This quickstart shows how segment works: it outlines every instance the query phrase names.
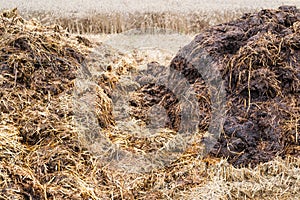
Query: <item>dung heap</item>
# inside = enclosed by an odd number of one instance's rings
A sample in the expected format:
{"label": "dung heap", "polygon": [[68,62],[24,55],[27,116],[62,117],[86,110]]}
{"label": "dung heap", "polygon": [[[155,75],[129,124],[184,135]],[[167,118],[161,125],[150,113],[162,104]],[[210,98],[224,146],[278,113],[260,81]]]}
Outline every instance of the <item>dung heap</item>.
{"label": "dung heap", "polygon": [[[212,69],[218,69],[223,80],[226,92],[226,116],[224,116],[224,123],[223,130],[217,143],[211,152],[213,156],[228,158],[229,162],[236,166],[241,166],[250,164],[255,165],[261,162],[266,162],[277,156],[293,155],[300,156],[299,136],[300,116],[300,12],[296,7],[288,6],[283,6],[276,10],[263,10],[255,14],[246,14],[241,18],[231,22],[214,26],[196,36],[192,42],[180,50],[171,63],[169,68],[179,70],[189,82],[198,96],[200,121],[199,126],[200,132],[208,131],[209,124],[211,120],[211,102],[206,100],[210,98],[209,88],[195,64],[204,54],[211,60],[206,66],[208,71]],[[180,109],[176,109],[176,101],[166,89],[152,82],[143,86],[138,92],[139,96],[143,96],[147,98],[140,98],[140,104],[137,108],[157,103],[164,105],[173,105],[165,107],[171,122],[168,126],[176,130],[180,116]],[[135,113],[144,113],[139,110]]]}
{"label": "dung heap", "polygon": [[74,84],[74,79],[84,57],[85,46],[81,44],[58,26],[48,27],[41,26],[37,21],[26,21],[17,14],[17,9],[0,13],[0,42],[1,46],[0,55],[0,155],[0,199],[73,199],[83,198],[86,194],[83,188],[88,187],[82,185],[83,177],[88,170],[79,163],[92,162],[91,156],[80,148],[75,129],[71,124],[72,114],[71,104],[68,100],[72,94],[71,89]]}

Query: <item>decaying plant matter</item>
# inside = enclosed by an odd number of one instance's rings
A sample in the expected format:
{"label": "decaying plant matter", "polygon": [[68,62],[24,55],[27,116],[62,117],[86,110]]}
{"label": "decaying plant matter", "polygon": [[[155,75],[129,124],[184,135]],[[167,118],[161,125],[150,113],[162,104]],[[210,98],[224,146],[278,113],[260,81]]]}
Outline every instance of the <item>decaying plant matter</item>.
{"label": "decaying plant matter", "polygon": [[[199,95],[200,113],[210,117],[210,102],[204,104],[200,102],[203,96],[209,98],[206,91],[208,87],[193,61],[198,52],[208,54],[212,61],[207,67],[219,70],[224,81],[226,90],[227,112],[222,134],[211,155],[219,157],[227,157],[231,163],[237,166],[260,163],[268,161],[279,155],[285,157],[288,153],[299,157],[299,123],[300,109],[299,105],[300,87],[300,28],[300,11],[294,7],[283,6],[278,10],[263,10],[255,14],[246,14],[240,19],[213,27],[196,36],[192,42],[181,50],[172,61],[170,67],[180,71],[186,78],[192,86],[197,84],[195,91]],[[156,85],[152,86],[147,84],[140,91],[146,96],[152,96],[152,98],[145,98],[144,105],[150,104],[155,98],[163,99],[160,94],[165,92]],[[200,131],[207,131],[210,120],[200,122]],[[175,118],[181,113],[177,112],[171,115],[170,119]]]}
{"label": "decaying plant matter", "polygon": [[[210,96],[207,84],[195,70],[192,65],[188,65],[189,57],[188,52],[201,47],[211,58],[214,63],[210,66],[218,68],[226,84],[227,110],[223,132],[210,156],[204,159],[199,157],[199,144],[195,143],[189,147],[172,162],[165,166],[146,172],[125,172],[117,168],[111,168],[103,158],[107,155],[97,155],[86,142],[92,141],[97,148],[96,139],[101,135],[111,146],[115,144],[127,152],[149,155],[165,145],[174,137],[178,128],[180,107],[173,94],[165,88],[156,85],[152,82],[137,87],[144,77],[129,82],[130,76],[138,68],[137,63],[126,61],[124,54],[116,56],[116,52],[108,52],[106,45],[98,44],[104,52],[103,57],[98,55],[87,58],[87,53],[91,54],[94,44],[80,36],[74,37],[58,26],[45,27],[34,20],[28,21],[19,16],[16,10],[1,12],[0,17],[0,176],[0,199],[208,199],[244,199],[248,198],[283,199],[299,198],[299,129],[299,104],[300,12],[296,8],[284,7],[278,10],[264,10],[254,14],[247,14],[239,20],[212,27],[197,36],[193,42],[181,50],[173,60],[170,67],[183,73],[197,94],[201,119],[199,126],[200,131],[205,132],[211,119]],[[116,85],[124,80],[122,86],[131,87],[136,90],[132,95],[130,103],[131,117],[140,119],[133,122],[147,123],[147,116],[142,115],[151,105],[158,104],[166,109],[169,119],[166,129],[150,137],[137,136],[138,129],[126,132],[117,126],[113,114],[112,96]],[[92,130],[91,138],[82,138],[81,129],[79,120],[96,124],[99,129]],[[89,121],[87,113],[78,112],[78,107],[89,101],[97,121]],[[159,71],[163,67],[156,63],[149,63],[149,68]],[[255,164],[254,168],[242,167],[249,163]],[[128,129],[130,121],[126,121],[123,125]],[[130,163],[130,158],[124,158],[125,162]],[[114,154],[108,148],[106,154]],[[75,82],[82,75],[81,82]],[[228,158],[229,163],[222,158]],[[84,93],[95,94],[89,96]]]}

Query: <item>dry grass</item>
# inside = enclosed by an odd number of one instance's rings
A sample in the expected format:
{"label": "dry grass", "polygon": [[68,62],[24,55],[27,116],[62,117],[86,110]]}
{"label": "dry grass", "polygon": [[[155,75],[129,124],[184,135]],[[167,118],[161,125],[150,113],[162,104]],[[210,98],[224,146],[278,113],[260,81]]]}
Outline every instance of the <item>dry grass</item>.
{"label": "dry grass", "polygon": [[119,33],[133,29],[145,30],[151,28],[156,28],[170,30],[186,34],[194,34],[209,26],[229,21],[241,16],[243,13],[253,11],[253,10],[240,9],[235,11],[211,11],[213,12],[205,11],[193,12],[189,13],[183,12],[173,12],[169,11],[159,12],[143,12],[125,13],[127,12],[91,13],[87,14],[80,17],[76,16],[72,17],[73,16],[64,17],[45,12],[39,12],[23,13],[28,18],[35,17],[44,24],[58,24],[65,28],[70,32],[79,34],[88,33],[98,34],[101,33],[108,34],[115,33]]}
{"label": "dry grass", "polygon": [[188,199],[300,199],[299,189],[300,185],[298,173],[299,173],[299,159],[289,158],[284,159],[276,158],[274,161],[259,165],[253,169],[245,168],[237,169],[233,168],[223,161],[211,167],[211,174],[209,175],[208,182],[202,186],[193,189]]}

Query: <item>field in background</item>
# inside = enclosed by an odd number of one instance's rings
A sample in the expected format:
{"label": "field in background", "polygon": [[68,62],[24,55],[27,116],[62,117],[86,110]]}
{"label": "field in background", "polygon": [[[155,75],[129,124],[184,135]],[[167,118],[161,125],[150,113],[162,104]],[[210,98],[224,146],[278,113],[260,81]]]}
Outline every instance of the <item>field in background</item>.
{"label": "field in background", "polygon": [[175,0],[147,1],[146,3],[140,0],[128,1],[130,0],[118,0],[110,1],[104,0],[100,1],[94,0],[85,1],[77,0],[68,2],[60,0],[48,1],[43,0],[41,1],[32,0],[30,1],[19,0],[15,1],[6,1],[0,4],[0,9],[4,9],[16,7],[25,18],[36,18],[44,24],[58,24],[67,29],[73,33],[91,33],[95,34],[102,33],[106,34],[123,32],[132,29],[146,29],[150,27],[167,29],[186,34],[194,34],[211,25],[227,22],[240,16],[246,12],[252,12],[259,9],[266,8],[276,8],[285,4],[291,4],[300,6],[300,1],[296,0],[273,1],[269,0],[265,1],[253,0],[255,1],[237,0],[223,1],[219,0],[209,1],[196,1],[188,0],[183,2]]}
{"label": "field in background", "polygon": [[56,13],[57,15],[72,16],[70,15],[79,16],[88,15],[92,12],[108,13],[113,12],[123,12],[127,13],[142,12],[165,12],[170,11],[175,13],[182,12],[188,13],[202,11],[207,11],[209,12],[214,11],[221,12],[225,10],[228,11],[251,9],[276,8],[284,4],[290,4],[298,6],[300,4],[299,0],[263,0],[265,1],[257,0],[213,0],[209,1],[199,0],[187,0],[183,1],[175,0],[151,0],[147,1],[139,0],[89,0],[85,1],[81,0],[74,0],[70,1],[60,0],[8,0],[1,3],[0,8],[7,8],[18,7],[22,12],[33,11],[42,11]]}
{"label": "field in background", "polygon": [[118,12],[100,13],[91,13],[87,16],[83,16],[79,17],[75,16],[56,16],[50,13],[38,12],[40,11],[34,12],[24,13],[25,17],[29,19],[31,18],[35,18],[47,25],[54,24],[58,24],[69,31],[78,34],[88,33],[97,34],[102,33],[106,34],[119,33],[133,29],[145,30],[151,28],[166,29],[185,34],[194,34],[211,25],[227,22],[241,16],[244,13],[254,11],[252,10],[237,10],[235,11],[225,11],[221,12],[215,11],[211,12],[205,11],[201,11],[188,13],[182,12],[175,13],[170,11],[162,12],[145,12],[123,13]]}

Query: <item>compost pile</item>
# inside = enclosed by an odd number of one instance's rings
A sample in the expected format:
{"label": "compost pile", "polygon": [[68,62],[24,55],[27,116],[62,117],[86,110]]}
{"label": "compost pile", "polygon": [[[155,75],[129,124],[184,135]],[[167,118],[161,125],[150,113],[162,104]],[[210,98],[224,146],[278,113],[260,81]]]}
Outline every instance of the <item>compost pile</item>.
{"label": "compost pile", "polygon": [[1,46],[0,55],[0,156],[0,193],[1,199],[47,199],[51,198],[58,199],[73,199],[84,198],[88,192],[85,180],[93,165],[87,165],[88,162],[93,162],[93,158],[80,147],[76,131],[71,122],[73,113],[69,99],[72,95],[73,81],[84,57],[86,46],[80,44],[78,40],[70,37],[68,33],[58,26],[46,27],[42,26],[35,20],[27,21],[18,15],[16,10],[1,12],[0,17],[0,42]]}
{"label": "compost pile", "polygon": [[[0,186],[0,199],[133,199],[144,198],[165,199],[164,193],[171,195],[176,188],[159,191],[155,187],[167,187],[168,182],[178,181],[182,189],[186,188],[182,184],[183,175],[177,175],[179,171],[183,174],[191,167],[179,167],[182,160],[167,169],[162,169],[152,173],[144,174],[135,173],[128,174],[107,167],[107,163],[98,158],[106,155],[98,156],[88,148],[89,144],[84,143],[86,138],[82,137],[81,130],[75,118],[86,117],[86,113],[77,107],[81,97],[85,97],[84,93],[85,87],[76,89],[76,78],[90,79],[98,83],[91,88],[95,90],[96,102],[91,101],[92,110],[97,117],[97,126],[109,130],[114,124],[111,113],[111,102],[109,97],[118,75],[123,74],[132,67],[113,52],[100,45],[101,54],[93,55],[90,42],[80,36],[75,37],[66,32],[60,26],[43,26],[35,20],[28,21],[19,16],[16,10],[1,12],[0,17],[0,42],[1,46],[0,57]],[[204,164],[199,159],[198,163],[202,171],[194,171],[189,177],[201,176],[205,169]],[[85,77],[90,75],[88,68],[94,68],[95,74],[91,77]],[[112,133],[112,141],[115,134],[118,138],[115,142],[120,142],[118,133]],[[130,144],[128,150],[134,149],[134,145]],[[99,130],[95,130],[94,135],[99,135]],[[197,180],[198,184],[207,178],[203,177],[201,181]],[[127,137],[120,141],[126,143]],[[190,185],[190,179],[184,185]],[[87,54],[92,56],[87,58]],[[102,134],[106,136],[103,130]],[[193,165],[192,161],[189,166]]]}
{"label": "compost pile", "polygon": [[[207,71],[211,68],[218,69],[223,79],[226,92],[226,111],[225,121],[221,135],[210,154],[219,157],[226,157],[234,166],[255,165],[261,162],[266,162],[278,155],[284,157],[288,155],[300,156],[299,136],[300,98],[300,11],[294,6],[283,6],[276,10],[263,10],[255,14],[246,14],[240,19],[213,27],[196,36],[192,42],[179,51],[175,58],[171,61],[170,68],[180,71],[189,82],[198,96],[200,121],[199,126],[200,132],[207,132],[211,118],[210,97],[209,88],[195,65],[196,55],[200,61],[201,55],[207,55],[211,61],[207,65]],[[177,109],[176,98],[170,98],[171,92],[161,86],[152,82],[145,85],[137,92],[140,97],[139,104],[135,110],[134,116],[141,119],[146,118],[139,113],[145,113],[141,108],[158,103],[165,106],[170,120],[168,127],[176,130],[180,117],[180,109]]]}

